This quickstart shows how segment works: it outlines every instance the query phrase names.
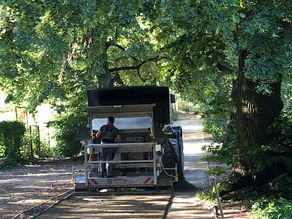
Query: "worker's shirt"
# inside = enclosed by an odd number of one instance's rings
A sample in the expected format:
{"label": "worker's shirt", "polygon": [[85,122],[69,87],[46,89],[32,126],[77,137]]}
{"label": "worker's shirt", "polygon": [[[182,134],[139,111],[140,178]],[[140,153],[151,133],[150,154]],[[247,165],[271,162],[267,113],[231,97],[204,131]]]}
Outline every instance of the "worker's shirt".
{"label": "worker's shirt", "polygon": [[109,124],[101,126],[100,130],[101,134],[101,141],[115,142],[115,139],[119,133],[119,131],[115,126],[111,124]]}

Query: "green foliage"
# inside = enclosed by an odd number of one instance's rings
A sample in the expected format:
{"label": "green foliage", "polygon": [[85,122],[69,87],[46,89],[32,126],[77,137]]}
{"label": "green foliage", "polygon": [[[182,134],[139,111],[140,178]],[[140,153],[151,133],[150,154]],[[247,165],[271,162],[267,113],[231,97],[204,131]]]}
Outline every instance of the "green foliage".
{"label": "green foliage", "polygon": [[[50,148],[48,144],[42,139],[41,139],[37,130],[32,130],[32,132],[31,133],[28,128],[25,133],[22,142],[22,146],[20,151],[22,159],[26,161],[32,161],[32,159],[37,158],[39,158],[54,157],[55,153],[55,148]],[[34,151],[31,151],[31,145],[32,146],[32,150]]]}
{"label": "green foliage", "polygon": [[[99,86],[141,85],[150,84],[171,86],[175,92],[180,93],[185,100],[196,103],[204,120],[205,129],[213,134],[215,141],[223,142],[229,111],[238,99],[231,95],[240,70],[244,72],[244,77],[257,83],[256,91],[268,95],[272,94],[271,83],[283,83],[282,89],[286,112],[291,111],[291,106],[292,12],[292,5],[289,0],[269,0],[264,2],[260,0],[244,1],[239,0],[215,1],[195,1],[191,0],[181,1],[85,1],[32,1],[20,0],[18,1],[1,1],[0,6],[0,85],[9,94],[6,101],[26,102],[31,112],[41,103],[47,101],[61,114],[58,120],[54,124],[57,129],[58,149],[63,156],[71,156],[81,151],[79,142],[85,131],[86,116],[81,113],[72,112],[72,108],[85,105],[86,99],[85,92],[87,88]],[[234,156],[243,157],[243,150],[247,156],[246,162],[253,161],[249,174],[256,174],[278,164],[285,172],[290,171],[291,137],[289,129],[282,122],[279,128],[280,132],[270,134],[276,136],[271,144],[242,150],[236,139],[215,155],[219,158],[231,164]],[[239,59],[242,52],[246,53],[243,69],[239,69]],[[273,167],[272,173],[285,174]]]}
{"label": "green foliage", "polygon": [[273,139],[270,145],[264,145],[250,152],[250,154],[255,164],[255,168],[250,172],[252,173],[256,172],[260,172],[264,170],[268,171],[270,175],[277,176],[287,173],[292,174],[292,116],[288,114],[283,113],[281,117],[275,122],[273,124],[269,131],[273,138]]}
{"label": "green foliage", "polygon": [[198,114],[197,107],[198,109],[198,106],[194,104],[192,103],[194,102],[187,101],[184,99],[183,99],[178,95],[176,95],[176,103],[178,107],[178,109],[180,112],[181,113],[194,113]]}
{"label": "green foliage", "polygon": [[[272,138],[270,145],[263,145],[259,147],[255,148],[247,148],[245,152],[248,157],[253,165],[251,169],[247,172],[247,176],[251,176],[257,183],[261,184],[272,183],[274,192],[282,195],[282,197],[291,198],[290,196],[291,192],[287,192],[292,186],[291,178],[292,170],[292,152],[291,148],[292,144],[292,119],[291,114],[283,113],[279,119],[273,123],[269,130],[269,133]],[[216,147],[213,151],[214,156],[209,159],[220,161],[224,161],[228,164],[233,164],[235,156],[241,156],[241,155],[236,144],[231,143],[221,149]]]}
{"label": "green foliage", "polygon": [[0,83],[8,95],[7,100],[19,103],[26,101],[31,112],[40,104],[46,101],[62,111],[68,102],[74,106],[79,106],[80,98],[87,88],[95,87],[104,83],[108,86],[102,79],[107,74],[112,81],[112,85],[118,86],[123,85],[131,85],[156,84],[160,66],[164,63],[164,59],[159,57],[157,49],[150,40],[151,37],[147,31],[147,25],[141,18],[141,6],[140,2],[106,1],[89,1],[85,3],[79,0],[69,1],[47,1],[43,2],[21,0],[17,1],[5,1],[0,3]]}
{"label": "green foliage", "polygon": [[207,171],[208,174],[214,176],[218,176],[226,172],[223,167],[217,166],[215,167],[213,167],[208,170]]}
{"label": "green foliage", "polygon": [[27,132],[25,132],[23,137],[21,151],[20,151],[22,158],[23,159],[29,161],[33,160],[32,159],[31,154],[31,138],[30,134],[28,130],[25,131]]}
{"label": "green foliage", "polygon": [[1,156],[7,156],[6,163],[8,165],[14,165],[22,159],[21,154],[20,152],[25,131],[25,127],[23,123],[22,122],[14,121],[2,121],[4,122],[0,122],[0,142]]}
{"label": "green foliage", "polygon": [[[0,123],[0,156],[3,157],[7,156],[5,163],[6,166],[14,166],[18,163],[22,163],[32,161],[33,158],[52,157],[54,154],[54,150],[50,148],[42,141],[38,142],[39,141],[37,133],[33,132],[31,133],[27,130],[22,122],[14,121],[4,121]],[[38,151],[36,145],[36,144],[40,143],[40,151]],[[33,143],[33,157],[31,151],[31,143]]]}
{"label": "green foliage", "polygon": [[280,199],[272,200],[262,199],[256,202],[252,205],[252,218],[257,219],[285,219],[292,218],[292,202],[289,201],[283,198],[278,198]]}
{"label": "green foliage", "polygon": [[217,147],[208,148],[208,150],[207,149],[206,147],[202,147],[202,150],[208,151],[208,152],[212,152],[212,156],[207,157],[202,159],[209,162],[223,162],[228,165],[232,165],[234,156],[238,155],[238,151],[236,145],[234,144],[230,144],[227,146],[223,147],[215,146]]}
{"label": "green foliage", "polygon": [[216,198],[216,194],[211,192],[214,190],[212,189],[208,191],[200,191],[196,194],[196,198],[197,197],[202,200],[206,202],[211,204],[212,205],[216,205],[217,201]]}
{"label": "green foliage", "polygon": [[56,129],[56,133],[55,137],[57,142],[56,152],[62,156],[71,157],[80,153],[81,149],[81,145],[80,141],[89,137],[90,132],[88,126],[88,120],[86,111],[79,110],[74,112],[68,112],[67,114],[59,116],[57,120],[49,124]]}
{"label": "green foliage", "polygon": [[41,140],[41,145],[39,157],[42,158],[48,158],[57,157],[58,155],[57,149],[55,148],[50,148],[48,144],[47,144],[42,141]]}
{"label": "green foliage", "polygon": [[[202,200],[209,202],[213,205],[217,205],[216,190],[214,184],[213,186],[205,191],[203,191],[199,192],[195,195]],[[217,183],[217,187],[218,191],[220,191],[225,188],[224,184],[220,183]]]}
{"label": "green foliage", "polygon": [[282,99],[284,104],[284,108],[283,111],[288,113],[290,112],[291,114],[292,110],[292,77],[292,72],[289,72],[291,73],[287,75],[283,78],[282,89]]}
{"label": "green foliage", "polygon": [[206,114],[203,118],[204,131],[208,132],[208,133],[212,134],[214,142],[223,142],[225,136],[226,130],[227,117],[226,112],[221,114],[223,114],[224,115],[216,114],[218,115],[213,115],[207,116]]}
{"label": "green foliage", "polygon": [[292,174],[284,174],[279,176],[273,181],[274,187],[278,194],[282,197],[292,200]]}

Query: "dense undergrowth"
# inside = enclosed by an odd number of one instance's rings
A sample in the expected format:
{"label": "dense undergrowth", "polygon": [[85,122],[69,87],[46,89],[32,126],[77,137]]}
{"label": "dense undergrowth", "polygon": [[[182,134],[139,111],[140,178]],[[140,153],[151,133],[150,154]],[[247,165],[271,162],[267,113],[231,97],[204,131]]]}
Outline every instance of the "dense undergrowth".
{"label": "dense undergrowth", "polygon": [[26,127],[22,122],[16,121],[6,121],[0,122],[0,157],[4,158],[5,162],[1,164],[1,167],[12,167],[21,164],[33,163],[39,159],[52,158],[72,157],[80,153],[82,148],[81,145],[80,140],[89,136],[89,131],[87,127],[87,115],[84,113],[72,113],[65,116],[61,116],[55,121],[48,124],[56,129],[56,133],[55,138],[57,143],[57,147],[51,147],[44,141],[40,137],[38,133],[33,130]]}
{"label": "dense undergrowth", "polygon": [[[241,179],[232,176],[232,169],[229,170],[230,177],[227,181],[219,186],[223,200],[227,202],[236,200],[241,202],[247,206],[252,211],[252,218],[262,218],[267,219],[282,218],[280,219],[292,218],[292,132],[292,113],[283,112],[280,117],[272,125],[267,132],[273,137],[269,144],[254,149],[249,151],[248,152],[253,164],[253,168],[246,174],[247,182],[242,183]],[[237,152],[235,145],[231,144],[223,148],[219,147],[212,148],[213,156],[208,159],[208,161],[217,161],[223,162],[231,166],[233,161],[233,157]],[[208,201],[212,200],[215,201],[214,188],[212,188],[199,196]],[[224,172],[223,168],[217,167],[208,171],[208,174],[219,176]],[[217,123],[217,128],[220,129],[220,127]]]}
{"label": "dense undergrowth", "polygon": [[54,148],[50,148],[48,144],[40,138],[39,134],[31,129],[27,128],[24,123],[17,121],[2,121],[0,124],[0,157],[4,158],[5,162],[0,166],[8,167],[12,167],[18,164],[24,164],[34,162],[36,159],[52,157],[55,157],[57,152]]}
{"label": "dense undergrowth", "polygon": [[78,111],[71,111],[66,114],[59,116],[55,121],[50,123],[49,125],[56,129],[56,133],[55,137],[57,142],[57,145],[55,149],[57,154],[62,157],[72,157],[80,153],[82,146],[80,142],[81,140],[86,139],[90,137],[90,133],[88,125],[88,116],[85,110]]}
{"label": "dense undergrowth", "polygon": [[292,218],[292,202],[283,198],[273,199],[264,199],[264,198],[256,201],[252,206],[252,211],[253,215],[252,218],[257,219],[287,219]]}
{"label": "dense undergrowth", "polygon": [[5,161],[6,165],[12,166],[17,164],[17,163],[22,161],[24,157],[22,152],[23,142],[24,137],[26,129],[23,123],[15,121],[4,121],[0,123],[0,155],[4,156],[6,157]]}

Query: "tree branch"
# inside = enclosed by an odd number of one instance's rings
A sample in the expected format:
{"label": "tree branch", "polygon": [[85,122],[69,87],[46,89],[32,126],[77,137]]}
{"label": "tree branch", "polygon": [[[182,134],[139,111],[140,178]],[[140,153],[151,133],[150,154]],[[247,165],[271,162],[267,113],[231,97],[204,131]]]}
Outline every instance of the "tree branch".
{"label": "tree branch", "polygon": [[[129,57],[136,63],[140,63],[139,64],[127,66],[123,66],[111,68],[109,70],[110,73],[116,72],[118,74],[119,71],[134,70],[136,70],[138,75],[139,79],[145,83],[146,83],[146,80],[142,77],[140,73],[140,69],[141,69],[143,65],[149,62],[155,62],[159,61],[163,59],[167,59],[170,60],[170,58],[162,56],[158,56],[150,58],[147,59],[143,61],[138,61],[140,60],[133,56],[132,57],[129,53]],[[109,45],[117,48],[121,50],[126,52],[126,48],[116,43],[112,43]]]}
{"label": "tree branch", "polygon": [[140,62],[139,64],[130,66],[123,66],[111,68],[110,67],[109,72],[115,72],[127,70],[140,70],[143,65],[149,62],[155,62],[159,61],[163,59],[170,59],[167,57],[162,57],[158,56],[156,57],[152,57]]}
{"label": "tree branch", "polygon": [[146,80],[143,78],[142,77],[140,73],[140,69],[138,69],[137,72],[137,74],[141,81],[144,81],[142,82],[146,83]]}
{"label": "tree branch", "polygon": [[[126,49],[122,46],[118,44],[112,44],[110,45],[118,48],[123,51],[126,51]],[[140,61],[137,59],[137,58],[130,55],[129,54],[130,58],[131,58],[136,62]]]}
{"label": "tree branch", "polygon": [[118,44],[112,44],[110,45],[118,48],[124,51],[126,51],[126,49],[120,45]]}

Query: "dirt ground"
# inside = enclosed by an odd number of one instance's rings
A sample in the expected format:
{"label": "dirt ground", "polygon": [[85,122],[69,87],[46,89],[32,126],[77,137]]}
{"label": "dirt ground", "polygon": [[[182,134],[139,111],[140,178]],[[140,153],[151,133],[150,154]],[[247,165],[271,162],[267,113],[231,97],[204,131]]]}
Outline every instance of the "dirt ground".
{"label": "dirt ground", "polygon": [[121,195],[101,196],[103,195],[95,196],[86,196],[77,194],[72,196],[61,203],[50,209],[46,212],[38,217],[36,217],[41,219],[70,218],[100,218],[104,219],[123,218],[156,218],[158,219],[163,217],[165,208],[169,200],[170,194],[156,194],[148,195],[150,194],[142,195]]}
{"label": "dirt ground", "polygon": [[40,163],[39,165],[28,165],[16,167],[14,168],[0,169],[0,218],[11,218],[20,212],[33,206],[42,203],[46,200],[59,194],[73,187],[70,181],[72,170],[72,165],[75,165],[79,169],[82,162],[78,161],[65,160],[63,161],[53,161]]}

